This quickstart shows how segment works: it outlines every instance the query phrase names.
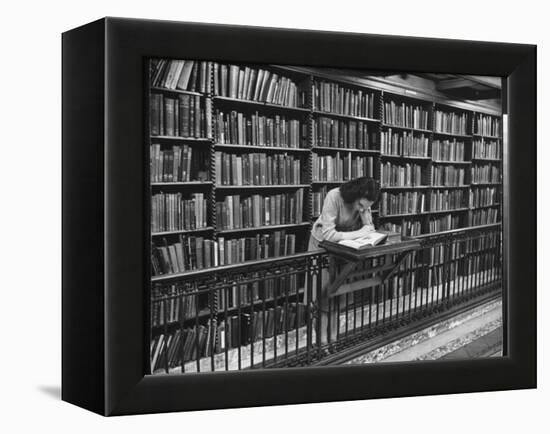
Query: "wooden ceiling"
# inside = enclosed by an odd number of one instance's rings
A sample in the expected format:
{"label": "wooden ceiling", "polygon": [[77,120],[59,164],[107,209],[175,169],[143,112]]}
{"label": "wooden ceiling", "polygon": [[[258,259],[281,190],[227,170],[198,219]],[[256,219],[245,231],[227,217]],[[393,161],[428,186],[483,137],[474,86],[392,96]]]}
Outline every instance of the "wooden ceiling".
{"label": "wooden ceiling", "polygon": [[451,97],[474,101],[496,99],[500,98],[501,92],[501,80],[499,77],[479,76],[465,75],[435,74],[428,73],[424,74],[417,74],[434,81],[436,90]]}

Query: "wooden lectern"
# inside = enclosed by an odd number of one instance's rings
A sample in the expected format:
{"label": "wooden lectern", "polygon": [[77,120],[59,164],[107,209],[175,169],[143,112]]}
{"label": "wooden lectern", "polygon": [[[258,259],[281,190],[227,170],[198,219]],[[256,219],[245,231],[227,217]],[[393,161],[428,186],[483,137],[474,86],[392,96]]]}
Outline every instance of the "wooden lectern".
{"label": "wooden lectern", "polygon": [[[376,246],[363,248],[358,250],[331,241],[321,241],[320,246],[326,249],[331,256],[329,272],[329,284],[326,293],[331,297],[383,284],[398,269],[400,265],[411,252],[420,248],[420,241],[409,237],[400,237],[400,240],[388,240],[384,243]],[[366,259],[384,258],[380,265],[367,269],[360,267]],[[372,277],[360,280],[354,280],[354,278],[371,274]]]}

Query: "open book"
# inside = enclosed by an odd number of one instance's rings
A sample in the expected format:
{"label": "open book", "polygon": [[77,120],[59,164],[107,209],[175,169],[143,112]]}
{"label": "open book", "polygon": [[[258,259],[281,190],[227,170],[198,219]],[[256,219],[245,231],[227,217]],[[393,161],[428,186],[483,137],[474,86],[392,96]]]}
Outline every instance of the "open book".
{"label": "open book", "polygon": [[361,249],[367,247],[372,247],[377,245],[383,242],[388,236],[386,233],[372,232],[367,235],[363,237],[357,239],[351,240],[342,240],[337,243],[339,244],[356,249]]}

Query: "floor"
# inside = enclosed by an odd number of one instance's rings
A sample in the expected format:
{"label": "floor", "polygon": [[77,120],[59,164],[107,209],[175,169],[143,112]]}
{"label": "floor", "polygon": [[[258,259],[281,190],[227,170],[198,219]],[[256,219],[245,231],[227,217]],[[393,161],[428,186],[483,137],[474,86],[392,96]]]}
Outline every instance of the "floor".
{"label": "floor", "polygon": [[357,357],[346,363],[353,364],[408,361],[418,360],[460,359],[501,356],[502,347],[502,301],[496,300],[485,304],[412,334]]}

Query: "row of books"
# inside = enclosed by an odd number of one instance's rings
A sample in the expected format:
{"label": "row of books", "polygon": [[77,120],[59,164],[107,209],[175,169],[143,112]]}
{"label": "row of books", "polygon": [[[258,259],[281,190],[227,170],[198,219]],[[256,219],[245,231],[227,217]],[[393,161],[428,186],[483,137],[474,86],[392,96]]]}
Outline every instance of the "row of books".
{"label": "row of books", "polygon": [[465,113],[443,112],[439,110],[435,110],[434,115],[434,127],[436,132],[461,135],[467,135],[468,115]]}
{"label": "row of books", "polygon": [[501,232],[492,232],[483,236],[471,238],[466,240],[462,243],[462,251],[465,253],[469,253],[480,252],[487,249],[496,248],[501,246]]}
{"label": "row of books", "polygon": [[474,118],[474,134],[486,136],[498,137],[500,136],[501,122],[499,118],[487,115],[480,114],[476,114]]}
{"label": "row of books", "polygon": [[497,166],[492,164],[486,165],[473,165],[471,169],[471,183],[496,183],[500,182],[500,170]]}
{"label": "row of books", "polygon": [[214,326],[214,322],[209,322],[207,327],[203,325],[196,326],[191,328],[179,329],[167,334],[163,333],[152,337],[150,350],[151,358],[151,372],[155,372],[180,366],[183,362],[211,355],[212,349]]}
{"label": "row of books", "polygon": [[360,122],[352,120],[340,120],[321,116],[313,118],[313,140],[314,146],[343,148],[360,149],[372,149],[376,148],[377,129],[364,122]]}
{"label": "row of books", "polygon": [[[444,285],[447,276],[446,269],[444,273],[444,267],[440,266],[439,267],[435,267],[427,269],[426,286],[428,288],[432,288]],[[453,268],[452,272],[457,268],[455,264],[451,264]]]}
{"label": "row of books", "polygon": [[390,186],[422,186],[424,179],[422,171],[422,166],[417,164],[403,164],[403,165],[387,162],[381,165],[381,187]]}
{"label": "row of books", "polygon": [[[196,290],[191,289],[181,284],[174,284],[166,285],[156,284],[152,286],[151,303],[151,327],[158,327],[181,321],[196,319],[198,312],[207,312],[209,307],[208,300],[208,293],[199,294]],[[200,302],[201,297],[206,301]]]}
{"label": "row of books", "polygon": [[151,200],[151,229],[152,233],[182,230],[193,230],[207,227],[207,201],[202,193],[194,193],[189,196],[192,198],[185,198],[180,191],[177,193],[161,193],[153,194]]}
{"label": "row of books", "polygon": [[[500,233],[494,232],[483,235],[480,237],[476,237],[458,241],[451,243],[450,246],[439,245],[429,248],[422,249],[421,254],[421,262],[430,266],[448,264],[448,261],[454,261],[459,259],[468,260],[463,255],[470,253],[489,253],[482,251],[492,248],[497,248],[500,243]],[[471,259],[477,262],[481,255],[474,255]]]}
{"label": "row of books", "polygon": [[212,67],[212,62],[204,61],[180,60],[152,59],[150,64],[151,68],[150,82],[152,86],[174,90],[190,91],[195,92],[210,93],[211,83],[210,79]]}
{"label": "row of books", "polygon": [[201,324],[197,326],[177,329],[170,333],[153,336],[150,351],[152,372],[177,367],[186,362],[203,358],[222,353],[226,350],[261,341],[305,326],[307,318],[305,305],[293,302],[263,310],[257,310],[250,312],[242,312],[238,315],[228,316],[219,321],[207,321],[205,325]]}
{"label": "row of books", "polygon": [[498,192],[496,188],[492,187],[488,187],[486,188],[475,188],[470,191],[470,196],[469,207],[478,207],[494,205],[498,204]]}
{"label": "row of books", "polygon": [[383,118],[383,122],[387,124],[418,129],[429,129],[429,111],[421,106],[415,105],[411,105],[404,103],[398,104],[393,101],[384,102]]}
{"label": "row of books", "polygon": [[499,214],[497,208],[487,208],[485,209],[473,210],[468,213],[468,226],[474,226],[492,224],[499,222]]}
{"label": "row of books", "polygon": [[165,240],[161,243],[154,243],[152,247],[152,270],[154,276],[165,275],[218,266],[239,263],[245,261],[272,258],[296,253],[296,234],[288,234],[283,231],[275,231],[271,233],[257,234],[252,237],[233,239],[227,239],[220,237],[215,241],[197,236],[186,236],[180,235],[177,242],[169,243]]}
{"label": "row of books", "polygon": [[457,209],[466,207],[466,193],[462,190],[434,190],[430,192],[430,211],[440,211]]}
{"label": "row of books", "polygon": [[465,160],[465,146],[464,142],[454,139],[452,140],[434,140],[432,143],[432,159],[436,160],[447,161],[456,161],[460,162]]}
{"label": "row of books", "polygon": [[389,216],[399,214],[412,214],[426,212],[426,198],[425,193],[416,191],[412,192],[408,191],[408,192],[393,193],[383,192],[381,193],[380,208],[380,212],[381,216]]}
{"label": "row of books", "polygon": [[253,113],[244,113],[233,110],[228,113],[218,110],[216,110],[214,117],[214,136],[217,143],[253,146],[286,147],[295,148],[306,147],[307,138],[307,124],[299,120],[279,115],[261,115],[257,112]]}
{"label": "row of books", "polygon": [[422,234],[422,222],[418,220],[407,220],[403,219],[400,224],[391,222],[387,222],[381,225],[381,229],[388,231],[393,232],[401,233],[402,236],[416,236]]}
{"label": "row of books", "polygon": [[432,185],[439,186],[459,186],[464,185],[465,181],[465,169],[447,165],[445,166],[434,166],[432,169]]}
{"label": "row of books", "polygon": [[473,158],[477,158],[500,159],[501,155],[500,147],[498,142],[493,140],[487,140],[483,138],[479,140],[474,140],[473,145],[473,153],[472,151]]}
{"label": "row of books", "polygon": [[460,220],[461,216],[456,214],[446,214],[441,216],[435,217],[429,219],[428,228],[429,233],[432,233],[457,229],[460,227]]}
{"label": "row of books", "polygon": [[[214,312],[214,300],[216,300],[216,306],[218,313],[239,308],[244,309],[254,305],[270,302],[274,300],[292,301],[299,295],[298,282],[298,276],[294,274],[285,276],[269,277],[261,276],[257,273],[252,273],[247,283],[238,284],[236,283],[214,291],[199,287],[194,283],[156,284],[152,287],[151,310],[151,327],[159,327],[177,323],[186,323],[199,320],[198,313],[207,316]],[[216,292],[217,298],[213,297]]]}
{"label": "row of books", "polygon": [[476,256],[464,259],[459,265],[461,266],[460,274],[464,276],[468,276],[477,274],[480,279],[489,279],[486,281],[494,281],[500,274],[498,269],[502,267],[502,261],[499,256],[493,253],[480,255],[479,260]]}
{"label": "row of books", "polygon": [[456,249],[456,245],[452,244],[450,249],[447,249],[444,245],[440,244],[429,248],[422,249],[421,254],[421,263],[431,266],[444,264],[446,251],[446,249],[449,254],[449,260],[456,259],[461,253]]}
{"label": "row of books", "polygon": [[241,67],[237,65],[228,65],[214,62],[213,67],[214,73],[213,90],[214,94],[224,97],[268,103],[289,107],[305,107],[306,99],[305,91],[300,89],[297,83],[292,79],[270,70],[254,67]]}
{"label": "row of books", "polygon": [[247,185],[288,185],[301,183],[301,160],[293,155],[282,154],[248,153],[240,155],[226,153],[217,151],[215,154],[216,178],[219,185],[234,185],[238,186]]}
{"label": "row of books", "polygon": [[392,132],[391,127],[385,131],[381,131],[381,142],[380,149],[382,154],[390,155],[407,156],[428,157],[429,141],[429,137],[423,134],[418,135],[414,133],[405,131],[401,132]]}
{"label": "row of books", "polygon": [[255,310],[251,312],[241,312],[240,315],[233,315],[223,320],[221,320],[219,326],[225,329],[222,333],[218,335],[220,339],[219,345],[216,352],[221,352],[227,349],[234,348],[278,336],[305,326],[307,321],[306,310],[306,306],[302,303],[292,302],[262,310]]}
{"label": "row of books", "polygon": [[150,97],[150,133],[154,136],[168,136],[198,138],[209,138],[210,136],[212,118],[211,113],[211,100],[207,98],[205,99],[197,95],[187,95],[189,94],[178,95],[177,98],[168,97],[160,93],[152,93]]}
{"label": "row of books", "polygon": [[312,154],[312,181],[346,181],[360,177],[374,177],[374,157],[359,156],[355,156],[348,153],[337,151],[335,156],[329,155],[319,155],[315,153]]}
{"label": "row of books", "polygon": [[393,298],[402,297],[418,289],[417,278],[416,273],[407,273],[398,275],[397,272],[387,280],[385,284],[387,297]]}
{"label": "row of books", "polygon": [[247,283],[235,284],[216,290],[217,296],[217,306],[218,312],[223,312],[237,309],[248,310],[253,306],[263,305],[276,301],[291,301],[299,297],[298,278],[297,274],[274,277],[267,277],[256,272],[257,273],[250,273],[250,278]]}
{"label": "row of books", "polygon": [[192,146],[186,145],[175,145],[165,149],[159,144],[152,144],[150,154],[150,174],[151,182],[185,182],[203,180],[209,180],[209,164],[210,158],[208,150],[202,149],[194,150]]}
{"label": "row of books", "polygon": [[169,243],[164,239],[160,242],[154,242],[152,246],[152,272],[153,276],[164,275],[178,273],[215,266],[218,262],[216,243],[212,240],[206,239],[200,236],[186,236],[180,235],[177,242]]}
{"label": "row of books", "polygon": [[320,81],[315,81],[313,88],[313,106],[315,110],[366,118],[374,118],[375,96],[374,92],[368,93],[360,89],[353,89],[342,86],[336,83]]}
{"label": "row of books", "polygon": [[219,236],[215,246],[218,250],[219,265],[226,265],[237,264],[245,261],[249,261],[279,257],[293,254],[297,252],[296,238],[296,234],[290,233],[283,231],[274,231],[270,233],[255,234],[254,236],[229,239]]}
{"label": "row of books", "polygon": [[319,189],[315,191],[312,192],[312,204],[313,216],[318,216],[321,214],[323,206],[328,190],[327,186],[324,186]]}
{"label": "row of books", "polygon": [[303,222],[303,206],[304,190],[302,188],[293,193],[286,193],[271,195],[264,195],[256,194],[249,196],[233,195],[229,195],[225,197],[223,202],[217,202],[216,205],[218,228],[224,230],[244,228],[251,228],[274,225],[293,224],[298,224]]}

